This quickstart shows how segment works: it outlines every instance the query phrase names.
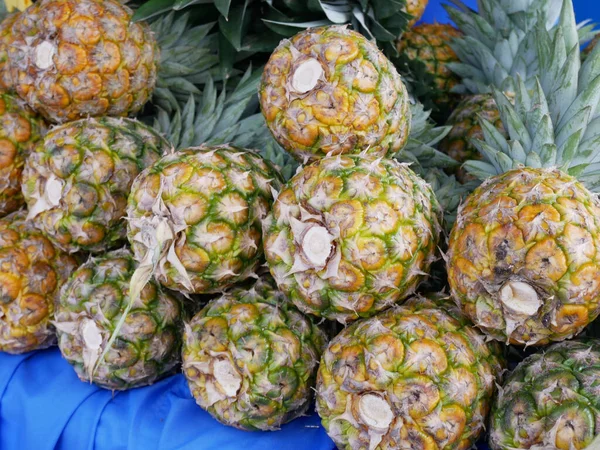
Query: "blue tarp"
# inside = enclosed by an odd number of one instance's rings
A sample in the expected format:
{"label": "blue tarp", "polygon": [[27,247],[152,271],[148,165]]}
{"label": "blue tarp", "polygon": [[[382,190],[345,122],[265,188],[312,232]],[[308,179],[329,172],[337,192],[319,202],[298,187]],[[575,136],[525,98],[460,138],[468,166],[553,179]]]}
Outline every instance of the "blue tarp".
{"label": "blue tarp", "polygon": [[178,449],[261,450],[265,449],[290,450],[332,450],[333,444],[324,431],[316,414],[292,422],[276,432],[244,432],[220,424],[196,405],[181,374],[169,377],[149,387],[114,393],[79,381],[70,365],[62,359],[59,351],[55,348],[19,356],[0,354],[0,450],[51,450],[55,449],[76,450],[165,450]]}

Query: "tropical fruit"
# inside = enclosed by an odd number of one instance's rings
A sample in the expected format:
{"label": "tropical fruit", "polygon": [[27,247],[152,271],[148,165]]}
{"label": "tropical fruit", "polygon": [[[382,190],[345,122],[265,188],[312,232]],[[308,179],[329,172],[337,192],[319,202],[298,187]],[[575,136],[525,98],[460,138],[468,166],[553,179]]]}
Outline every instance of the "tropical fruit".
{"label": "tropical fruit", "polygon": [[571,337],[579,332],[600,313],[600,285],[599,281],[600,269],[596,262],[596,241],[600,231],[600,200],[573,177],[554,169],[521,168],[513,170],[490,179],[466,199],[450,237],[448,267],[449,280],[453,295],[476,324],[494,338],[521,344],[542,344]]}
{"label": "tropical fruit", "polygon": [[46,125],[43,119],[36,114],[17,96],[0,91],[0,217],[15,211],[24,205],[25,201],[21,192],[21,184],[23,168],[26,159],[41,141],[46,131]]}
{"label": "tropical fruit", "polygon": [[181,343],[180,336],[183,326],[181,307],[177,299],[154,282],[146,284],[139,297],[128,311],[127,305],[129,300],[129,282],[137,265],[129,249],[119,249],[91,259],[77,269],[63,289],[57,306],[54,324],[57,330],[59,348],[63,356],[73,367],[81,380],[92,382],[102,387],[113,390],[122,390],[150,384],[173,371],[179,363]]}
{"label": "tropical fruit", "polygon": [[186,325],[183,350],[183,370],[197,403],[219,421],[227,425],[246,430],[275,430],[285,423],[305,414],[310,406],[318,362],[326,343],[326,334],[311,319],[303,315],[287,301],[270,277],[264,275],[250,288],[238,287],[213,300]]}
{"label": "tropical fruit", "polygon": [[54,123],[60,123],[90,116],[125,116],[132,115],[139,111],[153,93],[157,77],[158,45],[147,24],[132,22],[132,11],[117,0],[40,0],[19,15],[12,26],[8,39],[8,64],[16,91],[35,110]]}
{"label": "tropical fruit", "polygon": [[[472,143],[473,139],[484,140],[484,134],[479,120],[483,118],[494,126],[503,137],[508,138],[508,134],[505,130],[496,104],[491,94],[469,95],[454,109],[446,124],[451,127],[450,132],[440,144],[440,149],[460,163],[470,160],[476,160],[481,159],[481,155]],[[459,168],[456,173],[459,181],[465,182],[474,178],[463,169]]]}
{"label": "tropical fruit", "polygon": [[152,266],[156,279],[168,288],[187,293],[214,293],[249,277],[259,265],[262,254],[261,221],[270,209],[273,199],[272,189],[279,189],[282,182],[274,166],[257,154],[249,150],[223,145],[224,146],[189,148],[167,155],[140,174],[133,185],[128,205],[128,237],[136,257],[143,267]]}
{"label": "tropical fruit", "polygon": [[12,26],[18,18],[21,12],[16,12],[6,16],[0,24],[0,91],[6,91],[10,92],[14,90],[14,86],[10,70],[8,68],[8,54],[10,42],[12,38]]}
{"label": "tropical fruit", "polygon": [[405,32],[397,44],[398,51],[410,60],[424,64],[427,72],[432,78],[434,84],[433,88],[437,90],[435,102],[441,107],[450,107],[455,103],[458,97],[451,90],[460,83],[460,78],[451,71],[448,64],[452,62],[458,62],[457,56],[450,45],[453,40],[463,34],[451,25],[445,24],[421,24]]}
{"label": "tropical fruit", "polygon": [[[446,9],[462,34],[449,43],[458,59],[447,66],[461,79],[461,83],[454,87],[454,91],[464,95],[464,99],[453,111],[446,124],[452,127],[450,134],[440,145],[440,149],[448,154],[462,164],[466,161],[481,159],[481,154],[471,141],[473,139],[483,140],[484,134],[478,118],[482,117],[494,126],[503,137],[508,136],[500,118],[500,114],[491,93],[491,86],[502,89],[509,98],[514,97],[514,84],[511,77],[519,75],[527,80],[526,84],[531,87],[535,84],[535,75],[541,75],[533,48],[536,44],[535,37],[536,22],[545,21],[545,26],[549,28],[554,27],[561,0],[483,0],[477,11],[467,7],[461,1],[456,0],[453,7],[446,5]],[[463,169],[459,169],[456,173],[458,179],[463,183],[475,179]]]}
{"label": "tropical fruit", "polygon": [[492,398],[503,367],[503,360],[500,347],[497,343],[489,342],[456,311],[448,300],[433,296],[429,298],[414,296],[401,305],[394,307],[371,318],[357,321],[345,329],[330,342],[322,357],[317,379],[317,410],[328,433],[339,449],[470,449],[483,431]]}
{"label": "tropical fruit", "polygon": [[[600,87],[593,81],[600,73],[597,57],[591,57],[579,68],[578,30],[571,1],[566,0],[558,28],[551,33],[541,26],[536,26],[536,59],[543,75],[530,92],[522,78],[515,79],[516,93],[514,104],[497,89],[494,94],[505,128],[511,130],[509,138],[504,137],[486,120],[481,121],[486,133],[485,142],[474,142],[485,160],[468,162],[464,165],[472,174],[486,181],[465,200],[451,234],[447,256],[448,279],[453,297],[475,324],[493,338],[517,344],[540,345],[571,338],[600,314],[600,267],[597,262],[600,204],[597,196],[588,189],[600,186],[600,173],[592,156],[600,130],[591,125],[596,119],[597,110]],[[571,86],[557,96],[556,91],[565,86]]]}
{"label": "tropical fruit", "polygon": [[404,164],[392,160],[360,155],[328,157],[303,168],[281,190],[271,212],[263,224],[265,255],[271,272],[280,288],[301,311],[344,322],[373,315],[411,294],[422,280],[435,256],[440,228],[439,208],[432,189]]}
{"label": "tropical fruit", "polygon": [[413,17],[409,23],[409,27],[413,25],[420,20],[424,13],[427,6],[429,0],[406,0],[406,12]]}
{"label": "tropical fruit", "polygon": [[141,171],[159,159],[170,147],[167,141],[149,127],[130,119],[105,117],[98,119],[84,119],[53,128],[27,160],[23,174],[23,193],[29,209],[28,218],[58,247],[70,253],[79,251],[100,252],[115,246],[126,237],[126,226],[123,218],[126,212],[127,198],[134,179]]}
{"label": "tropical fruit", "polygon": [[269,128],[280,145],[302,162],[309,162],[329,154],[350,154],[364,151],[375,156],[391,155],[399,151],[406,143],[410,125],[409,100],[406,89],[394,66],[374,44],[361,35],[341,25],[309,29],[281,42],[271,56],[264,70],[259,95],[262,110]]}
{"label": "tropical fruit", "polygon": [[0,351],[17,354],[48,347],[56,343],[55,333],[51,323],[59,291],[69,276],[77,267],[77,262],[73,257],[61,252],[26,220],[26,212],[18,211],[0,219]]}
{"label": "tropical fruit", "polygon": [[589,444],[600,434],[598,427],[600,400],[600,393],[598,387],[598,378],[600,374],[600,342],[596,340],[568,341],[552,345],[542,352],[532,355],[521,362],[505,381],[492,407],[490,437],[490,445],[493,450],[532,449],[580,450],[586,448],[598,448]]}

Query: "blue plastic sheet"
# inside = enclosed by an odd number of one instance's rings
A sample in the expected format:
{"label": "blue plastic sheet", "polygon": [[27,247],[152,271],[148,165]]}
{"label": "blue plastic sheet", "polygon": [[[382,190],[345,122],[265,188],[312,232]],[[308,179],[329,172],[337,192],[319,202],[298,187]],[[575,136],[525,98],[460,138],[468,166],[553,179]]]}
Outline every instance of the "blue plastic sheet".
{"label": "blue plastic sheet", "polygon": [[276,432],[246,432],[223,426],[196,405],[182,375],[171,376],[151,386],[115,393],[79,381],[70,365],[62,359],[59,350],[55,348],[20,356],[0,354],[0,450],[51,450],[55,449],[76,450],[173,450],[178,449],[261,450],[265,449],[292,450],[331,450],[334,446],[322,427],[316,414],[296,420]]}

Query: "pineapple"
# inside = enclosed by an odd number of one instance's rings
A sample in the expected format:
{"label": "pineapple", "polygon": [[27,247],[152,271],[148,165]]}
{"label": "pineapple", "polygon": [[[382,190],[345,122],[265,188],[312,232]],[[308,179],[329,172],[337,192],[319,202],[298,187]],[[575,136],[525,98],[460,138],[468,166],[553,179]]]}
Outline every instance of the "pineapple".
{"label": "pineapple", "polygon": [[[448,135],[440,144],[440,149],[460,163],[470,160],[481,159],[481,155],[472,143],[473,139],[483,140],[484,135],[479,118],[483,118],[493,125],[504,138],[508,138],[508,134],[505,130],[500,117],[500,113],[491,94],[468,95],[453,111],[447,122],[451,129]],[[464,169],[460,168],[456,172],[458,180],[464,183],[473,179]]]}
{"label": "pineapple", "polygon": [[142,173],[134,182],[128,205],[128,237],[137,259],[144,268],[151,267],[158,281],[168,288],[189,294],[214,293],[249,277],[259,265],[262,256],[261,221],[272,206],[272,189],[278,189],[282,181],[273,165],[251,151],[226,145],[221,146],[190,148],[167,155]]}
{"label": "pineapple", "polygon": [[330,342],[322,357],[317,379],[317,410],[328,433],[339,449],[470,449],[483,431],[493,393],[504,363],[500,347],[494,343],[490,343],[443,299],[436,296],[425,297],[415,296],[406,301],[403,305],[394,307],[371,318],[358,321],[346,328]]}
{"label": "pineapple", "polygon": [[126,226],[123,220],[126,210],[127,198],[134,179],[142,170],[158,160],[169,148],[169,144],[153,130],[134,120],[107,117],[98,119],[84,119],[53,128],[27,160],[23,174],[23,193],[29,209],[28,217],[58,248],[71,253],[79,251],[100,252],[115,246],[125,238]]}
{"label": "pineapple", "polygon": [[8,64],[16,91],[34,109],[54,123],[62,123],[83,117],[107,115],[118,116],[132,115],[139,111],[152,94],[156,83],[157,73],[156,61],[159,53],[155,38],[146,24],[131,22],[132,11],[117,0],[40,0],[18,16],[8,37]]}
{"label": "pineapple", "polygon": [[281,43],[275,50],[265,67],[259,93],[261,107],[269,128],[280,145],[302,162],[310,162],[329,154],[350,154],[365,151],[376,156],[384,156],[398,152],[406,144],[410,125],[409,100],[406,89],[394,66],[374,44],[361,35],[342,26],[331,26],[306,30]]}
{"label": "pineapple", "polygon": [[[461,78],[462,82],[453,89],[457,92],[466,96],[445,123],[453,128],[448,136],[441,144],[440,149],[457,160],[461,164],[468,160],[481,159],[481,155],[472,142],[473,138],[482,140],[484,136],[479,120],[480,115],[494,125],[504,137],[508,137],[501,120],[499,111],[491,93],[491,86],[504,90],[507,96],[513,97],[514,88],[511,83],[511,75],[519,74],[528,78],[530,86],[539,67],[533,57],[535,41],[533,32],[535,23],[542,18],[546,18],[546,27],[550,29],[556,23],[556,11],[560,11],[559,0],[481,0],[479,11],[472,10],[459,1],[455,2],[456,7],[446,6],[447,11],[463,34],[450,43],[458,58],[457,62],[451,63],[447,66]],[[457,176],[462,183],[474,179],[463,169],[458,169]]]}
{"label": "pineapple", "polygon": [[326,344],[326,334],[309,318],[304,316],[286,300],[270,277],[264,275],[250,289],[238,287],[213,300],[186,325],[183,350],[183,370],[197,403],[223,424],[246,430],[277,430],[281,425],[306,413],[311,403],[312,393],[319,359]]}
{"label": "pineapple", "polygon": [[60,289],[77,266],[77,262],[73,257],[61,252],[26,220],[26,212],[18,211],[0,219],[0,351],[16,354],[48,347],[56,342],[54,330],[50,323],[53,316],[55,303]]}
{"label": "pineapple", "polygon": [[599,425],[600,419],[600,391],[598,387],[598,381],[600,374],[600,340],[588,340],[586,341],[569,341],[552,345],[544,351],[533,355],[522,361],[506,380],[492,406],[490,438],[490,446],[492,450],[529,449],[579,450],[585,448],[596,449],[592,442],[600,433]]}
{"label": "pineapple", "polygon": [[263,223],[263,238],[267,263],[279,287],[301,311],[345,323],[363,317],[371,316],[410,295],[422,279],[435,257],[440,229],[439,207],[431,188],[404,164],[391,160],[362,155],[339,155],[325,158],[302,169],[284,187],[278,195],[272,211]]}
{"label": "pineapple", "polygon": [[11,72],[8,68],[8,54],[10,42],[12,38],[11,30],[13,25],[20,16],[20,12],[15,12],[5,17],[0,24],[0,91],[8,91],[10,92],[14,90],[14,84],[12,79]]}
{"label": "pineapple", "polygon": [[173,372],[180,360],[180,336],[183,326],[181,306],[176,298],[153,282],[147,283],[138,299],[129,310],[126,305],[129,301],[129,281],[136,267],[136,263],[129,249],[119,249],[89,260],[77,269],[63,289],[56,310],[54,324],[57,330],[59,348],[64,358],[73,365],[80,380],[92,382],[106,389],[122,390],[151,384],[161,377]]}
{"label": "pineapple", "polygon": [[429,0],[406,0],[406,12],[413,17],[409,23],[409,27],[411,27],[422,18],[426,8]]}
{"label": "pineapple", "polygon": [[0,91],[0,217],[4,216],[21,208],[25,203],[21,190],[21,183],[23,167],[28,156],[42,140],[46,130],[46,123],[36,114],[19,98],[13,95]]}
{"label": "pineapple", "polygon": [[440,108],[448,108],[455,104],[458,97],[452,93],[453,88],[459,84],[460,80],[449,68],[449,63],[458,61],[457,56],[450,45],[453,39],[460,37],[463,34],[450,24],[421,24],[404,33],[397,44],[398,51],[410,60],[425,65],[426,71],[432,78],[437,91],[435,101]]}
{"label": "pineapple", "polygon": [[486,141],[474,141],[484,157],[484,161],[468,161],[465,166],[472,174],[486,181],[465,200],[451,234],[447,259],[448,279],[453,297],[475,324],[493,338],[520,345],[541,345],[570,338],[577,334],[600,314],[600,266],[597,261],[598,241],[600,234],[600,200],[589,188],[597,190],[600,185],[600,174],[596,162],[596,144],[600,131],[594,125],[598,119],[600,91],[596,79],[600,74],[599,54],[588,58],[581,69],[578,36],[571,0],[566,0],[557,31],[551,33],[541,26],[536,27],[536,57],[542,75],[534,90],[529,90],[522,79],[514,80],[516,94],[514,106],[502,92],[495,90],[494,96],[510,138],[503,137],[490,122],[482,121]]}

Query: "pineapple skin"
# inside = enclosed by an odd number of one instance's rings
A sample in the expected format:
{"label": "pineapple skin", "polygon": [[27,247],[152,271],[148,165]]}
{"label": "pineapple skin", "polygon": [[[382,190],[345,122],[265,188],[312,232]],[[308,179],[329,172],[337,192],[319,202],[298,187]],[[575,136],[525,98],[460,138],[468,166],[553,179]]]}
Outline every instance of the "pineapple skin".
{"label": "pineapple skin", "polygon": [[[279,287],[301,311],[344,323],[374,314],[409,296],[423,279],[435,258],[440,229],[440,208],[429,185],[406,166],[394,160],[345,155],[325,158],[302,169],[284,186],[263,224],[263,238],[267,263]],[[307,248],[312,245],[310,236],[324,231],[330,236],[331,250],[326,260],[321,263],[311,260]]]}
{"label": "pineapple skin", "polygon": [[[317,378],[317,410],[328,433],[339,449],[395,449],[399,448],[461,450],[469,450],[483,432],[495,387],[504,366],[504,360],[499,343],[490,342],[465,319],[448,299],[433,294],[428,297],[416,296],[371,318],[359,320],[346,328],[330,342],[322,357]],[[379,408],[370,408],[365,399],[370,397],[379,403]],[[375,423],[374,417],[384,418],[386,409],[389,423]]]}
{"label": "pineapple skin", "polygon": [[429,0],[406,0],[406,9],[407,13],[413,16],[413,18],[409,23],[409,27],[411,27],[422,18],[426,8]]}
{"label": "pineapple skin", "polygon": [[448,63],[460,62],[456,54],[449,45],[452,39],[463,36],[461,32],[451,25],[445,24],[420,24],[405,32],[397,43],[398,52],[406,55],[411,60],[418,60],[425,64],[427,72],[434,77],[435,88],[439,89],[439,94],[435,100],[439,107],[451,108],[457,103],[458,95],[452,93],[452,89],[460,83],[460,78],[449,69]]}
{"label": "pineapple skin", "polygon": [[584,449],[588,447],[599,433],[597,427],[599,417],[598,408],[600,397],[597,385],[600,369],[600,340],[575,340],[554,344],[546,349],[523,360],[506,380],[492,406],[490,437],[489,443],[492,450],[524,449],[537,448],[564,450]]}
{"label": "pineapple skin", "polygon": [[[156,230],[155,224],[157,220],[166,220],[177,238],[170,249],[177,255],[165,257],[157,269],[155,276],[164,286],[177,291],[194,294],[219,292],[228,287],[249,277],[259,265],[263,252],[261,238],[261,222],[271,207],[273,200],[273,189],[279,189],[282,181],[275,166],[252,151],[226,145],[221,146],[189,148],[167,155],[143,172],[133,184],[128,204],[128,238],[138,261],[143,261],[150,250],[148,246],[138,238]],[[185,270],[175,261],[175,257]]]}
{"label": "pineapple skin", "polygon": [[[250,288],[240,287],[232,289],[219,298],[212,301],[186,325],[183,348],[183,372],[188,381],[190,389],[198,404],[223,424],[245,430],[277,430],[282,425],[306,413],[311,403],[318,362],[326,344],[326,335],[322,329],[288,302],[269,276],[263,276]],[[227,365],[237,381],[232,389],[225,389],[220,383],[219,371],[214,368],[223,363]]]}
{"label": "pineapple skin", "polygon": [[22,174],[26,159],[35,149],[42,140],[47,128],[45,121],[31,110],[19,97],[0,91],[0,218],[21,208],[25,203],[21,190]]}
{"label": "pineapple skin", "polygon": [[[448,135],[440,144],[440,150],[461,163],[471,160],[479,160],[483,157],[471,142],[472,139],[484,140],[484,135],[480,122],[480,118],[487,120],[504,136],[508,138],[508,134],[503,125],[498,108],[491,94],[480,94],[466,97],[453,111],[446,124],[452,127]],[[463,183],[475,179],[462,168],[459,168],[456,173],[457,179]]]}
{"label": "pineapple skin", "polygon": [[134,179],[142,170],[158,160],[170,147],[167,141],[152,129],[132,119],[106,117],[98,119],[84,119],[53,128],[27,160],[23,171],[22,188],[29,212],[28,218],[59,248],[70,253],[81,251],[97,253],[114,247],[126,237],[126,226],[123,218],[126,214],[127,198]]}
{"label": "pineapple skin", "polygon": [[[152,281],[145,285],[138,300],[128,314],[115,342],[94,372],[94,366],[121,318],[129,299],[129,283],[137,265],[129,249],[119,249],[89,260],[77,269],[63,289],[56,311],[54,323],[56,327],[59,347],[63,356],[74,368],[80,379],[111,390],[123,390],[151,384],[160,378],[173,372],[180,360],[181,334],[183,326],[181,305],[177,299]],[[102,342],[97,352],[87,344],[84,331],[92,323],[102,336]]]}
{"label": "pineapple skin", "polygon": [[18,354],[48,347],[56,343],[54,329],[51,324],[59,291],[69,276],[78,266],[76,259],[60,251],[29,222],[24,211],[18,211],[0,219],[0,317],[0,351],[14,354]]}
{"label": "pineapple skin", "polygon": [[[470,195],[462,206],[450,237],[447,263],[448,277],[452,295],[465,314],[481,329],[494,339],[521,345],[543,345],[575,336],[600,314],[600,267],[597,260],[600,243],[600,202],[595,195],[573,178],[556,169],[521,168],[512,170],[489,179]],[[516,282],[523,282],[535,290],[539,304],[535,311],[515,310],[514,306],[502,299],[502,288]]]}
{"label": "pineapple skin", "polygon": [[156,40],[147,24],[131,22],[133,11],[116,0],[41,0],[20,14],[12,26],[8,38],[8,63],[16,91],[35,110],[54,123],[62,123],[86,117],[108,116],[130,116],[139,111],[151,96],[156,83],[159,52]]}
{"label": "pineapple skin", "polygon": [[[311,162],[330,154],[353,154],[365,151],[376,156],[392,155],[404,147],[408,139],[410,124],[409,97],[400,76],[394,66],[374,44],[361,35],[341,25],[309,29],[281,42],[271,56],[264,70],[259,89],[259,97],[262,111],[271,132],[280,145],[301,162]],[[314,88],[306,92],[297,92],[292,84],[296,70],[307,61],[317,61],[323,73]]]}
{"label": "pineapple skin", "polygon": [[0,91],[14,92],[15,88],[8,62],[9,46],[13,38],[12,33],[12,27],[19,17],[21,13],[19,12],[14,12],[5,17],[3,21],[0,24]]}

